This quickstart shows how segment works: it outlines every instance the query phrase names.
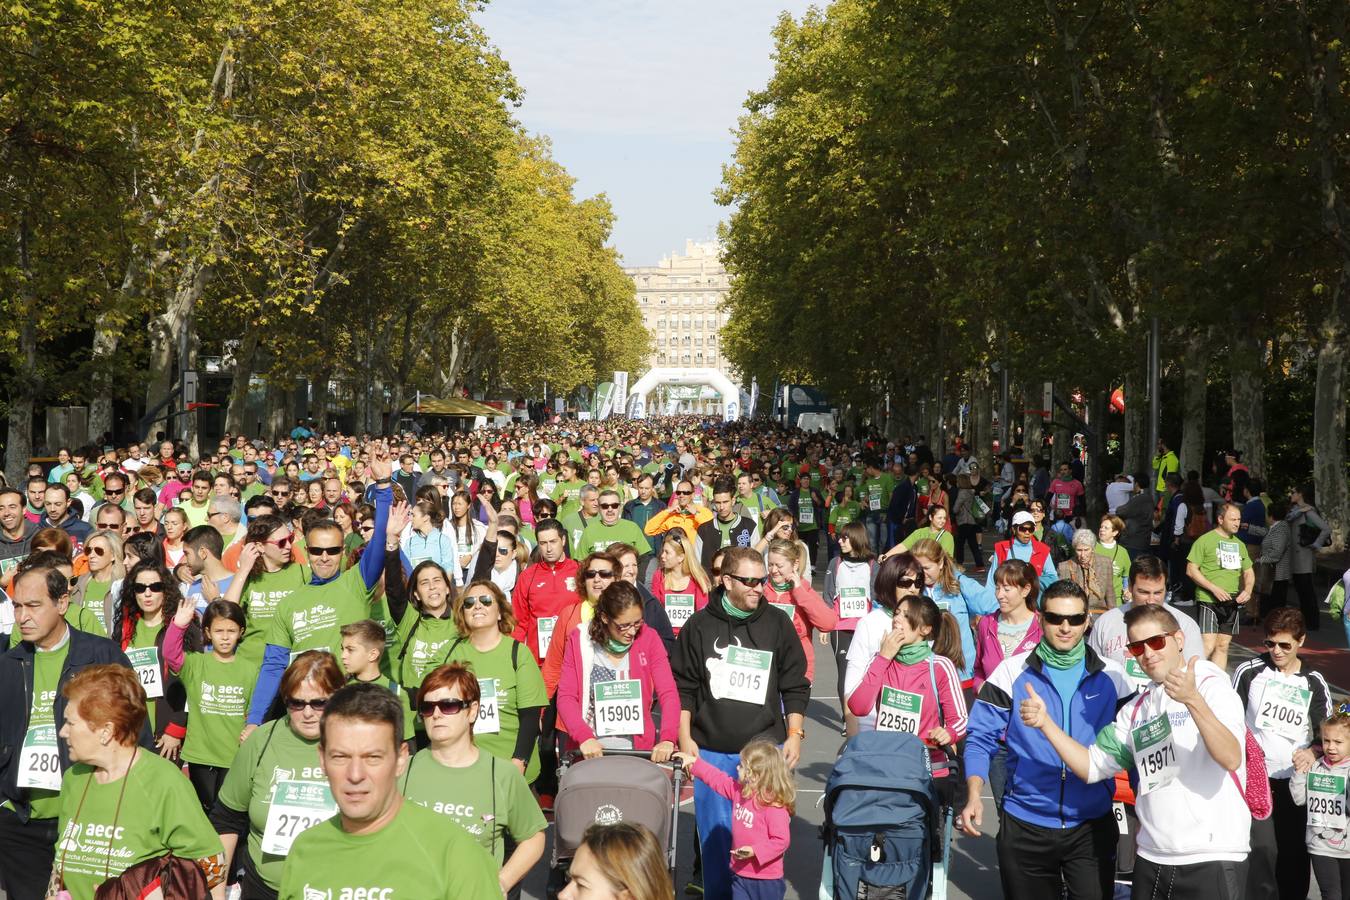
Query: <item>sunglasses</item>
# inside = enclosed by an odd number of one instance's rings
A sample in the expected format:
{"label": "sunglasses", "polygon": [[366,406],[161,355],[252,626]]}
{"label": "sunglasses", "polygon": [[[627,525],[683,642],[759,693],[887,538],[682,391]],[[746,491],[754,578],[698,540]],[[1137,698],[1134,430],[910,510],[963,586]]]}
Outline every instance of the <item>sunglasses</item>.
{"label": "sunglasses", "polygon": [[1047,624],[1055,626],[1068,623],[1070,626],[1077,627],[1084,625],[1089,617],[1087,613],[1072,614],[1068,615],[1044,611],[1042,614]]}
{"label": "sunglasses", "polygon": [[273,491],[273,498],[280,500],[284,500],[290,497],[290,491]]}
{"label": "sunglasses", "polygon": [[609,510],[616,510],[620,508],[620,505],[616,503],[603,503],[598,505],[600,509]]}
{"label": "sunglasses", "polygon": [[676,495],[685,496],[692,495],[694,491],[690,490],[676,490],[675,493]]}
{"label": "sunglasses", "polygon": [[445,716],[455,715],[471,707],[471,701],[460,699],[447,699],[449,700],[421,701],[418,705],[419,714],[424,718],[430,718],[434,712],[438,711]]}
{"label": "sunglasses", "polygon": [[165,589],[165,583],[162,581],[147,583],[135,583],[133,586],[134,593],[161,592]]}
{"label": "sunglasses", "polygon": [[369,522],[363,522],[359,527],[360,532],[374,532],[374,524]]}
{"label": "sunglasses", "polygon": [[344,549],[340,546],[328,546],[322,547],[311,545],[306,548],[310,555],[329,556],[338,556]]}
{"label": "sunglasses", "polygon": [[101,546],[86,547],[88,552],[95,556],[102,557],[107,555],[108,551],[105,547]]}
{"label": "sunglasses", "polygon": [[749,588],[761,587],[768,582],[767,576],[742,576],[724,572],[723,575],[730,578]]}
{"label": "sunglasses", "polygon": [[897,579],[895,583],[897,587],[906,588],[911,587],[922,586],[923,582],[921,578],[906,576]]}
{"label": "sunglasses", "polygon": [[603,578],[604,579],[613,579],[615,576],[611,570],[586,570],[583,576],[587,579]]}
{"label": "sunglasses", "polygon": [[325,697],[308,700],[304,700],[294,697],[290,697],[285,699],[285,705],[288,710],[295,712],[301,711],[308,707],[319,713],[324,709],[329,698]]}
{"label": "sunglasses", "polygon": [[1167,633],[1162,633],[1143,639],[1126,643],[1126,649],[1132,656],[1141,657],[1144,653],[1146,648],[1157,652],[1161,651],[1166,645]]}
{"label": "sunglasses", "polygon": [[1034,532],[1034,525],[1027,524],[1024,524],[1016,526],[1015,530],[1019,532]]}
{"label": "sunglasses", "polygon": [[1280,641],[1275,641],[1267,639],[1262,642],[1267,649],[1273,649],[1278,648],[1283,651],[1288,652],[1294,649],[1296,645],[1292,642]]}
{"label": "sunglasses", "polygon": [[479,606],[484,607],[491,607],[496,599],[491,595],[477,595],[463,598],[462,607],[466,612],[472,609],[476,601]]}
{"label": "sunglasses", "polygon": [[280,549],[288,549],[292,544],[294,540],[294,536],[288,536],[281,539],[264,541],[263,543],[274,545]]}
{"label": "sunglasses", "polygon": [[500,556],[505,556],[510,554],[513,552],[510,547],[502,546],[497,547],[497,554]]}

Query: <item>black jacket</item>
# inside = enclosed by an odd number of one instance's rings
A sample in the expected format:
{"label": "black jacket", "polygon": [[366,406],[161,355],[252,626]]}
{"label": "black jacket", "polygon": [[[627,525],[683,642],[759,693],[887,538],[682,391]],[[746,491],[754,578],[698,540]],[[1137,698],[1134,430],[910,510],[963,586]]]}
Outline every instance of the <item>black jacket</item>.
{"label": "black jacket", "polygon": [[[29,814],[28,791],[17,787],[18,764],[32,706],[34,646],[28,642],[19,642],[0,658],[0,800],[10,801],[20,820],[27,821]],[[64,720],[67,701],[61,691],[76,673],[92,665],[116,664],[131,668],[128,659],[111,640],[69,627],[69,645],[65,663],[58,682],[58,692],[54,704],[54,718],[58,731]],[[67,742],[57,737],[61,768],[63,773],[71,764]],[[154,746],[148,724],[142,728],[140,743],[149,750]]]}
{"label": "black jacket", "polygon": [[[724,753],[737,753],[754,738],[761,736],[780,744],[786,737],[785,714],[805,714],[810,697],[811,686],[806,674],[806,658],[791,620],[762,601],[758,608],[745,620],[733,620],[722,608],[722,589],[714,589],[707,606],[693,615],[681,629],[671,663],[683,710],[691,714],[691,737],[701,747]],[[723,662],[731,645],[774,652],[763,705],[713,697],[709,684],[713,667]]]}
{"label": "black jacket", "polygon": [[[716,516],[698,527],[696,533],[699,545],[700,562],[706,572],[712,572],[712,560],[716,553],[722,546],[722,532],[717,526]],[[752,547],[757,526],[753,519],[741,515],[730,531],[730,546]]]}

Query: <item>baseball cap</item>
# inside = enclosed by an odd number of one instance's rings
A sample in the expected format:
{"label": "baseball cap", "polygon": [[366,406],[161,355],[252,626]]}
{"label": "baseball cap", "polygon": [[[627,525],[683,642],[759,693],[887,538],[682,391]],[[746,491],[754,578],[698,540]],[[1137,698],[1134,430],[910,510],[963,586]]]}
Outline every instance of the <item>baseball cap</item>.
{"label": "baseball cap", "polygon": [[1014,514],[1012,520],[1012,525],[1014,528],[1022,524],[1034,524],[1034,518],[1030,512],[1022,509]]}

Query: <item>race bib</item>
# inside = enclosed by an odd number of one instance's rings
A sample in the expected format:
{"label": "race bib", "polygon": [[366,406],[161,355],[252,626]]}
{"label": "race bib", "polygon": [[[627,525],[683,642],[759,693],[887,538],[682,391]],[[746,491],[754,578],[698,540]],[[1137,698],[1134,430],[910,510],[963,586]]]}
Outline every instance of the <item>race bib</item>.
{"label": "race bib", "polygon": [[159,652],[155,646],[144,648],[127,648],[126,654],[146,694],[148,699],[163,698],[162,669],[161,671]]}
{"label": "race bib", "polygon": [[57,741],[57,729],[55,725],[42,725],[29,728],[26,733],[19,758],[18,787],[59,791],[61,787],[62,776]]}
{"label": "race bib", "polygon": [[799,513],[798,518],[799,524],[808,525],[814,524],[814,507],[809,499],[804,498],[799,501]]}
{"label": "race bib", "polygon": [[477,719],[474,725],[474,732],[478,734],[495,734],[500,732],[501,725],[497,683],[497,679],[478,679],[480,690],[480,707]]}
{"label": "race bib", "polygon": [[1057,494],[1055,500],[1055,506],[1057,510],[1063,511],[1067,511],[1071,508],[1072,500],[1071,496],[1064,494]]}
{"label": "race bib", "polygon": [[596,683],[593,687],[595,715],[595,734],[600,737],[640,735],[643,730],[643,716],[641,686],[639,680],[627,679],[617,681]]}
{"label": "race bib", "polygon": [[903,732],[917,735],[919,731],[923,701],[922,695],[903,691],[886,685],[882,690],[878,710],[876,727],[878,731],[886,731]]}
{"label": "race bib", "polygon": [[868,509],[871,511],[879,511],[881,508],[881,484],[868,484]]}
{"label": "race bib", "polygon": [[1344,776],[1323,773],[1311,772],[1307,776],[1307,809],[1308,825],[1318,831],[1334,831],[1343,833],[1347,828],[1345,799],[1346,781]]}
{"label": "race bib", "polygon": [[546,657],[558,619],[555,615],[554,617],[542,617],[537,620],[539,651],[540,658]]}
{"label": "race bib", "polygon": [[710,672],[710,692],[715,699],[735,700],[760,705],[764,704],[767,693],[769,674],[773,658],[772,651],[733,646],[727,648],[723,659],[712,659],[707,662]]}
{"label": "race bib", "polygon": [[1124,835],[1128,835],[1128,822],[1124,802],[1113,802],[1113,816],[1115,820],[1119,834]]}
{"label": "race bib", "polygon": [[1125,666],[1125,670],[1137,689],[1141,689],[1151,682],[1151,680],[1144,670],[1139,662],[1135,658],[1131,657],[1126,660]]}
{"label": "race bib", "polygon": [[1220,567],[1225,570],[1239,570],[1241,566],[1240,546],[1237,542],[1225,541],[1220,541],[1217,546],[1218,558]]}
{"label": "race bib", "polygon": [[769,604],[774,608],[782,612],[791,619],[795,618],[796,607],[792,604],[774,603]]}
{"label": "race bib", "polygon": [[687,593],[666,593],[665,598],[665,609],[670,623],[673,629],[679,629],[691,618],[695,610],[695,598],[693,594]]}
{"label": "race bib", "polygon": [[1273,732],[1295,743],[1302,743],[1309,735],[1309,722],[1308,713],[1312,692],[1293,683],[1272,677],[1267,680],[1262,693],[1255,723],[1258,728]]}
{"label": "race bib", "polygon": [[260,848],[266,853],[281,856],[287,856],[296,837],[305,830],[330,818],[337,812],[337,807],[327,783],[314,781],[294,781],[284,780],[276,784],[267,817]]}
{"label": "race bib", "polygon": [[865,588],[857,587],[845,587],[840,590],[839,601],[839,616],[848,619],[863,617],[868,611],[870,605]]}
{"label": "race bib", "polygon": [[1172,731],[1169,719],[1165,713],[1132,730],[1133,755],[1139,778],[1138,796],[1142,796],[1171,784],[1177,776],[1178,764],[1172,740]]}

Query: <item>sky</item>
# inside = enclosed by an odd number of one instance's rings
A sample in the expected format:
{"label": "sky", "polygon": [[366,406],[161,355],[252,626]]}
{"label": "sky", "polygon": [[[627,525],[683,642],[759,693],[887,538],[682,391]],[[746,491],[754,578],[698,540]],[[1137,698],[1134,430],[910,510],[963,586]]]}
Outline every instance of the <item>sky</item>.
{"label": "sky", "polygon": [[554,156],[575,178],[578,198],[606,193],[618,217],[611,240],[627,265],[654,265],[664,256],[684,248],[685,239],[711,240],[727,212],[711,197],[734,150],[733,132],[748,92],[765,86],[773,70],[771,31],[782,11],[799,18],[811,4],[804,0],[686,0],[682,3],[623,0],[493,0],[475,16],[511,67],[526,96],[515,115],[528,131],[552,138]]}

